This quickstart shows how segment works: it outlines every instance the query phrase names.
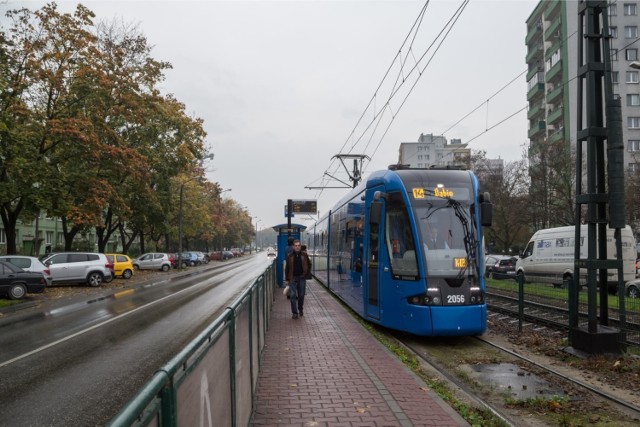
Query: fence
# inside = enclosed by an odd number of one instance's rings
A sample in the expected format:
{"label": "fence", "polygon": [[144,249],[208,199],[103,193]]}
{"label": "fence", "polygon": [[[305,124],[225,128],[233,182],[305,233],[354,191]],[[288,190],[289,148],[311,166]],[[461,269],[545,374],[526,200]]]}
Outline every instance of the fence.
{"label": "fence", "polygon": [[227,426],[248,425],[253,407],[253,398],[259,372],[260,356],[265,344],[265,337],[274,296],[276,274],[274,261],[230,307],[166,365],[155,373],[151,380],[140,390],[110,422],[110,426],[181,426],[206,425]]}
{"label": "fence", "polygon": [[[503,308],[508,305],[513,306],[510,311],[519,313],[521,323],[525,316],[533,321],[547,322],[565,328],[569,328],[570,309],[578,313],[578,326],[585,326],[588,321],[588,294],[586,286],[582,285],[576,293],[575,307],[571,309],[569,290],[573,285],[568,282],[560,282],[554,279],[536,278],[529,283],[519,283],[515,278],[500,280],[487,279],[488,304],[492,308]],[[632,282],[628,282],[624,290],[616,295],[606,294],[607,304],[608,324],[620,329],[620,340],[627,344],[636,346],[640,345],[640,299],[635,291],[630,288]],[[599,308],[602,296],[597,288],[596,299]],[[602,313],[598,312],[600,318]]]}

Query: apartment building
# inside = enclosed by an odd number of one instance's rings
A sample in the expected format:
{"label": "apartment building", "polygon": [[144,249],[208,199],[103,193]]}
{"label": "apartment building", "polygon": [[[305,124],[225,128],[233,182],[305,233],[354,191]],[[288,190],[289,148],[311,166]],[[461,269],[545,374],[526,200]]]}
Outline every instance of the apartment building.
{"label": "apartment building", "polygon": [[[526,62],[528,66],[527,82],[528,86],[527,99],[529,103],[528,118],[529,122],[530,158],[535,161],[535,156],[545,145],[553,143],[567,143],[575,148],[577,96],[577,61],[579,45],[578,35],[578,0],[565,1],[540,1],[526,22],[527,28],[526,42],[527,48]],[[623,135],[626,147],[625,164],[629,171],[640,170],[640,63],[638,59],[638,27],[640,23],[638,16],[638,1],[615,1],[608,4],[610,32],[610,44],[612,56],[612,70],[613,92],[622,99]]]}
{"label": "apartment building", "polygon": [[452,139],[449,144],[444,136],[436,136],[432,134],[421,134],[416,142],[401,142],[399,149],[399,164],[409,165],[413,168],[428,168],[434,166],[454,166],[461,165],[468,166],[470,155],[470,149],[467,148],[467,144],[462,144],[461,139]]}

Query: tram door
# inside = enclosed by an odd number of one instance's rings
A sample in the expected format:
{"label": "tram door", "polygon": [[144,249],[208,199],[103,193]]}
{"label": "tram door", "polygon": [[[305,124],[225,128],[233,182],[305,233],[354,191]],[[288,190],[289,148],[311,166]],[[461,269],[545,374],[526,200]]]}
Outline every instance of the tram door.
{"label": "tram door", "polygon": [[366,273],[368,277],[364,280],[367,285],[365,299],[366,315],[371,318],[380,319],[380,274],[379,267],[381,266],[379,256],[384,253],[384,242],[382,230],[384,229],[384,204],[378,201],[373,201],[369,209],[369,241],[367,247],[367,266]]}

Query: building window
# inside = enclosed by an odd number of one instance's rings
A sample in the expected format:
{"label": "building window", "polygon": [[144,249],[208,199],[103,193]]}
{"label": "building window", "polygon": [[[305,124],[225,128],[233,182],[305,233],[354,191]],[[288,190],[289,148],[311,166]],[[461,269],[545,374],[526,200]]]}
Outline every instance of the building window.
{"label": "building window", "polygon": [[629,140],[628,142],[628,146],[627,150],[630,152],[635,152],[640,151],[640,140]]}
{"label": "building window", "polygon": [[625,49],[625,56],[627,61],[634,61],[638,59],[638,50],[635,48],[631,49]]}
{"label": "building window", "polygon": [[629,163],[628,167],[628,171],[632,173],[637,173],[639,170],[640,172],[640,164],[636,163]]}
{"label": "building window", "polygon": [[618,84],[618,71],[613,71],[611,75],[612,79],[612,83],[614,84]]}
{"label": "building window", "polygon": [[639,81],[639,72],[637,71],[626,71],[626,83],[638,83]]}
{"label": "building window", "polygon": [[618,59],[618,49],[611,49],[611,60],[613,61],[617,61]]}
{"label": "building window", "polygon": [[46,231],[46,235],[45,242],[47,244],[52,244],[54,233],[53,231]]}
{"label": "building window", "polygon": [[627,94],[627,105],[630,106],[640,106],[640,94]]}
{"label": "building window", "polygon": [[628,128],[633,129],[635,129],[640,128],[640,117],[629,117],[627,118],[628,124]]}
{"label": "building window", "polygon": [[57,238],[56,245],[60,245],[64,244],[64,233],[62,232],[58,232],[57,234]]}
{"label": "building window", "polygon": [[609,34],[611,38],[617,38],[618,36],[618,30],[616,26],[613,26],[609,27]]}
{"label": "building window", "polygon": [[611,16],[616,16],[617,14],[617,4],[613,3],[610,3],[608,6],[608,15]]}
{"label": "building window", "polygon": [[636,4],[634,3],[625,3],[624,6],[624,15],[627,16],[635,16],[637,15]]}
{"label": "building window", "polygon": [[625,26],[625,38],[637,38],[638,36],[638,31],[637,26]]}

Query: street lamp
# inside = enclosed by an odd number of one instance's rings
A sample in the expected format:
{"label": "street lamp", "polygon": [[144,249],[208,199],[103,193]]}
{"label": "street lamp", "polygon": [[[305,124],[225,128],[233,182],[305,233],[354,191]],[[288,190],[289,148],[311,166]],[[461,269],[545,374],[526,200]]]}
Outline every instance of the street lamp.
{"label": "street lamp", "polygon": [[[258,218],[257,220],[258,216],[251,216],[249,217],[250,221],[250,224],[252,227],[253,230],[253,221],[254,217],[256,219],[256,223],[255,227],[256,231],[256,237],[257,235],[257,227],[259,219]],[[249,243],[250,251],[249,253],[251,254],[252,249],[251,240]],[[256,245],[256,253],[257,251],[257,243]]]}
{"label": "street lamp", "polygon": [[[222,194],[226,192],[232,191],[232,189],[226,189],[221,191],[218,195],[219,199],[219,217],[221,220],[222,216]],[[221,258],[223,257],[222,250],[223,252],[222,239],[222,232],[220,232],[219,241]]]}
{"label": "street lamp", "polygon": [[258,223],[262,221],[259,219],[257,219],[255,225],[255,231],[256,229],[255,238],[255,247],[256,245],[255,251],[257,254],[258,250]]}

